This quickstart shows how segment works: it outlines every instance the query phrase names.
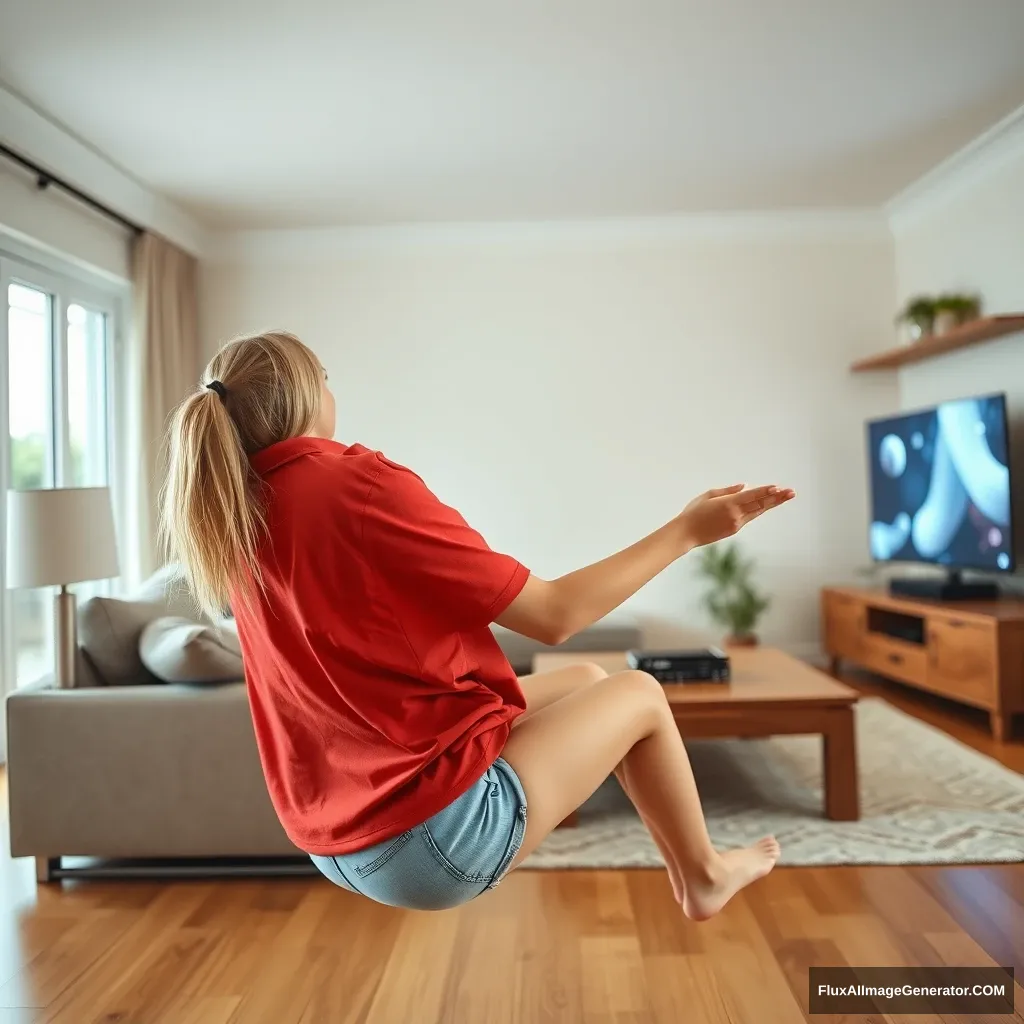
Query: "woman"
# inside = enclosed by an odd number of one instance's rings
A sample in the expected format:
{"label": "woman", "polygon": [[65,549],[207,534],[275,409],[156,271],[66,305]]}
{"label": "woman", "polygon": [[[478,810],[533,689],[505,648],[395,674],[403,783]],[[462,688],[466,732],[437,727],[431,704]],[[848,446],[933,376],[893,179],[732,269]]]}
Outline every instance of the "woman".
{"label": "woman", "polygon": [[454,907],[498,884],[614,770],[664,855],[676,898],[689,918],[702,920],[717,912],[736,891],[772,870],[780,849],[771,837],[747,849],[717,854],[709,840],[687,755],[660,684],[642,672],[606,673],[587,665],[518,680],[490,631],[492,621],[546,644],[558,644],[610,612],[688,550],[729,536],[759,514],[794,497],[791,490],[734,486],[700,495],[663,528],[616,555],[552,581],[541,580],[510,556],[496,552],[412,472],[365,447],[334,442],[335,406],[321,362],[296,337],[276,332],[232,341],[211,360],[203,386],[184,400],[173,421],[162,523],[172,556],[182,562],[203,608],[215,614],[229,603],[238,622],[254,728],[270,795],[288,837],[335,883],[386,904],[421,909]]}

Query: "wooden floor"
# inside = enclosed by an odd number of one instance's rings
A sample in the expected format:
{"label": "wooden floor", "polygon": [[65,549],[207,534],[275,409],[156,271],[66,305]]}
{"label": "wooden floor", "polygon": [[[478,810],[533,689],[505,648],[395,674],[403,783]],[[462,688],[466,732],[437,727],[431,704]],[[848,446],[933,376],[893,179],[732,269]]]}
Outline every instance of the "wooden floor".
{"label": "wooden floor", "polygon": [[[717,1022],[772,1024],[807,1021],[967,1021],[968,1017],[809,1017],[806,1011],[808,965],[1007,965],[1017,969],[1017,1017],[972,1017],[976,1021],[1024,1020],[1024,866],[936,868],[781,868],[740,895],[715,920],[699,925],[688,923],[676,909],[663,871],[516,872],[491,893],[456,911],[423,915],[379,907],[317,879],[172,883],[78,882],[36,890],[30,864],[7,857],[6,837],[0,835],[0,1024],[430,1024],[441,1021],[456,1024],[667,1024]],[[1024,742],[994,744],[985,734],[985,720],[928,698],[844,677],[869,692],[881,692],[898,705],[1024,772]]]}

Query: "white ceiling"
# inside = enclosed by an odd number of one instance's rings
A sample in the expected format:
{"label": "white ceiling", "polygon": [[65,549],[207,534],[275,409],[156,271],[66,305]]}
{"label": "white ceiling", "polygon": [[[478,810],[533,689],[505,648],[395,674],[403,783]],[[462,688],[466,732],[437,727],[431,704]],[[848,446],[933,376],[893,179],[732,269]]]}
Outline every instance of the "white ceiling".
{"label": "white ceiling", "polygon": [[1024,4],[1017,0],[517,0],[364,0],[174,0],[11,0],[0,15],[0,79],[149,186],[175,199],[214,226],[259,228],[426,221],[550,219],[677,212],[878,205],[1024,102]]}

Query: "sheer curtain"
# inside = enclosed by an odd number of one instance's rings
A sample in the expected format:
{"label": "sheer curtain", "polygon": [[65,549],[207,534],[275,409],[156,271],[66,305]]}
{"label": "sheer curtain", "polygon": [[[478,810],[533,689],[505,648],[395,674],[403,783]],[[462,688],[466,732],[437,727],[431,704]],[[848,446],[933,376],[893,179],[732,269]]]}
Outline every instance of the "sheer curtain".
{"label": "sheer curtain", "polygon": [[157,546],[159,490],[162,482],[165,433],[171,413],[201,373],[198,327],[198,265],[196,259],[159,236],[144,233],[136,240],[133,255],[133,316],[127,362],[125,405],[127,411],[126,480],[123,543],[125,585],[134,587],[159,567],[162,560]]}

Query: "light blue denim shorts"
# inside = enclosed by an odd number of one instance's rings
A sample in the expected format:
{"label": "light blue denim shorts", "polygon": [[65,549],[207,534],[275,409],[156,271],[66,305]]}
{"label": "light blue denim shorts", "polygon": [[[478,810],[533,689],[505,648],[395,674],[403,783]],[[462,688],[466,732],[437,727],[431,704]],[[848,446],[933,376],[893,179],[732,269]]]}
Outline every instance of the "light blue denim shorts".
{"label": "light blue denim shorts", "polygon": [[499,757],[476,783],[437,814],[399,836],[357,852],[335,856],[311,855],[312,861],[325,877],[339,886],[383,904],[415,910],[441,910],[459,906],[499,884],[523,844],[527,811],[526,795],[518,776],[505,760]]}

